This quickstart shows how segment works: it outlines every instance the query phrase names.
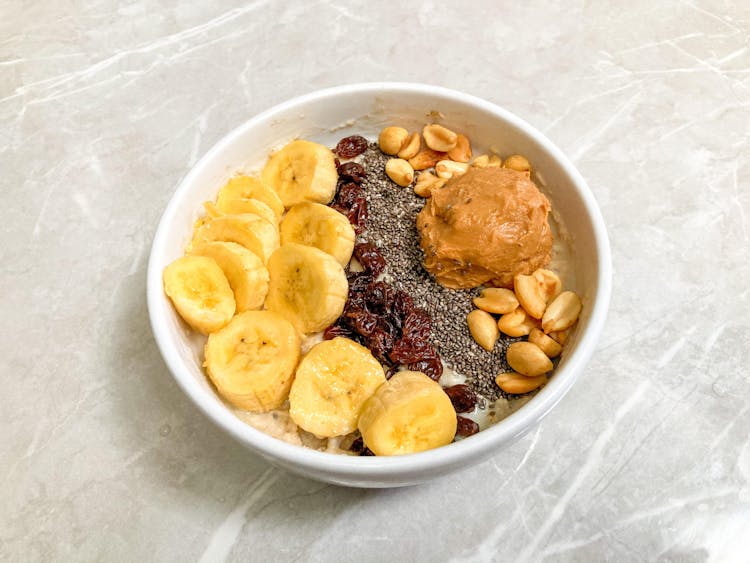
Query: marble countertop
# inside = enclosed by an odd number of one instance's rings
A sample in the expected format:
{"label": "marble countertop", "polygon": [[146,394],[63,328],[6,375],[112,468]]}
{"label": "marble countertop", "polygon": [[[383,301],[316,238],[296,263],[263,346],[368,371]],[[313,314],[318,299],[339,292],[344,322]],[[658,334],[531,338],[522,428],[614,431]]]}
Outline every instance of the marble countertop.
{"label": "marble countertop", "polygon": [[[750,553],[750,297],[750,4],[741,0],[540,3],[416,3],[410,11],[373,2],[195,2],[100,0],[83,2],[9,2],[0,21],[0,195],[3,208],[1,353],[3,391],[0,448],[0,559],[11,561],[490,561],[747,561]],[[540,128],[574,160],[595,193],[609,227],[615,266],[613,301],[605,331],[591,363],[570,393],[534,431],[481,466],[421,486],[387,491],[351,490],[314,482],[273,468],[209,424],[170,378],[151,336],[145,302],[145,273],[150,243],[163,208],[180,179],[209,147],[234,126],[279,101],[326,86],[380,80],[428,82],[466,91],[502,105]]]}

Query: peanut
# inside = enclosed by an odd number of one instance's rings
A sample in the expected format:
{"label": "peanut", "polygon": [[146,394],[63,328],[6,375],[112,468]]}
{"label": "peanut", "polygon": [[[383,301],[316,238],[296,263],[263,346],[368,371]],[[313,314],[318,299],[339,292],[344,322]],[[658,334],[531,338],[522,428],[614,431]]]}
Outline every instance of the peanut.
{"label": "peanut", "polygon": [[574,324],[579,317],[582,307],[581,299],[572,291],[564,291],[557,296],[548,306],[542,318],[542,326],[545,333],[560,331],[568,328]]}
{"label": "peanut", "polygon": [[500,389],[509,394],[522,394],[527,393],[536,389],[547,382],[547,378],[544,374],[536,377],[529,377],[512,372],[510,373],[502,373],[495,377],[495,381]]}
{"label": "peanut", "polygon": [[423,170],[435,166],[437,162],[445,158],[445,153],[435,151],[431,149],[427,149],[420,152],[408,160],[415,170]]}
{"label": "peanut", "polygon": [[409,134],[407,130],[401,127],[394,126],[390,126],[384,128],[380,133],[378,139],[379,148],[386,154],[391,155],[396,155],[401,149],[409,136]]}
{"label": "peanut", "polygon": [[501,167],[503,163],[502,159],[496,154],[493,154],[489,159],[487,166],[490,167]]}
{"label": "peanut", "polygon": [[478,168],[487,168],[489,161],[489,156],[485,154],[478,156],[472,161],[472,166]]}
{"label": "peanut", "polygon": [[437,174],[440,178],[449,179],[455,176],[459,176],[463,174],[468,170],[469,166],[467,163],[462,163],[449,160],[440,160],[435,165],[435,169]]}
{"label": "peanut", "polygon": [[429,148],[439,152],[446,152],[452,150],[456,147],[458,140],[457,134],[441,125],[437,124],[430,124],[423,127],[422,134],[426,144]]}
{"label": "peanut", "polygon": [[510,344],[506,352],[506,359],[510,367],[517,372],[525,376],[534,377],[547,373],[553,369],[553,365],[551,361],[537,345],[530,342],[521,341]]}
{"label": "peanut", "polygon": [[528,337],[528,341],[536,345],[550,358],[558,357],[562,350],[562,346],[552,338],[537,328],[533,328]]}
{"label": "peanut", "polygon": [[388,177],[400,186],[405,187],[410,185],[414,177],[414,170],[410,164],[405,160],[398,158],[391,158],[386,163],[385,170]]}
{"label": "peanut", "polygon": [[552,331],[547,335],[552,338],[559,344],[563,347],[569,335],[571,330],[571,328],[559,331]]}
{"label": "peanut", "polygon": [[457,162],[467,163],[471,159],[472,153],[469,139],[464,134],[457,134],[457,143],[455,147],[448,152],[448,158]]}
{"label": "peanut", "polygon": [[549,302],[559,295],[562,288],[562,283],[560,277],[555,273],[546,269],[539,268],[532,273],[532,276],[538,280],[541,285],[543,290],[546,295],[546,301]]}
{"label": "peanut", "polygon": [[409,160],[418,154],[421,146],[421,139],[419,133],[415,132],[408,136],[401,148],[397,153],[398,157],[405,160]]}
{"label": "peanut", "polygon": [[510,313],[516,310],[519,304],[515,294],[510,289],[502,288],[487,288],[482,290],[480,296],[473,299],[474,305],[479,308],[490,313],[499,314],[505,314]]}
{"label": "peanut", "polygon": [[528,160],[524,157],[520,155],[512,155],[507,158],[503,164],[503,167],[512,169],[521,172],[531,172],[531,166]]}
{"label": "peanut", "polygon": [[414,188],[414,192],[421,197],[427,198],[432,196],[432,191],[441,187],[445,184],[446,180],[439,178],[428,171],[424,171],[419,174]]}
{"label": "peanut", "polygon": [[476,309],[467,314],[467,322],[470,333],[476,342],[483,348],[488,351],[492,351],[499,336],[499,332],[494,319],[488,312]]}
{"label": "peanut", "polygon": [[497,323],[498,329],[505,334],[509,336],[516,337],[524,336],[528,335],[533,328],[538,328],[539,324],[537,320],[529,316],[523,308],[519,306],[516,310],[501,316]]}
{"label": "peanut", "polygon": [[546,308],[547,302],[546,295],[540,283],[534,276],[530,275],[517,274],[514,278],[514,287],[515,293],[521,305],[529,315],[537,319],[541,319]]}

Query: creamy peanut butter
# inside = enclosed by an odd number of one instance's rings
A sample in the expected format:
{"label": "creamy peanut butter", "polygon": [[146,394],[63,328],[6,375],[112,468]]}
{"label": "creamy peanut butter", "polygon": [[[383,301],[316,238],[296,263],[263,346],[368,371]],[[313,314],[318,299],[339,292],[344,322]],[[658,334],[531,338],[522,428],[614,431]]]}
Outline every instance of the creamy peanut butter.
{"label": "creamy peanut butter", "polygon": [[512,287],[514,274],[529,274],[550,262],[553,238],[548,221],[550,205],[548,200],[525,174],[506,168],[472,168],[463,175],[451,180],[443,187],[434,191],[417,218],[417,224],[425,257],[424,266],[441,285],[450,288],[471,288],[486,284],[498,287]]}

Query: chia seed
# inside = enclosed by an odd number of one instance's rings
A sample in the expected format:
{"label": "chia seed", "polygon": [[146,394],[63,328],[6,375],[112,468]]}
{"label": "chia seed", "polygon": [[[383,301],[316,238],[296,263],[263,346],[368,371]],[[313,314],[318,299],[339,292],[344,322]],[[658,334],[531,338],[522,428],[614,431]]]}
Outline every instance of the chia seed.
{"label": "chia seed", "polygon": [[473,308],[472,299],[478,293],[474,290],[457,290],[445,288],[436,282],[422,265],[424,258],[416,225],[416,217],[426,201],[415,194],[411,187],[400,187],[385,175],[385,163],[389,158],[378,149],[376,144],[371,144],[360,159],[367,171],[362,187],[370,211],[366,229],[357,240],[375,243],[386,260],[385,276],[388,282],[412,296],[416,305],[425,309],[431,315],[433,325],[431,340],[446,365],[467,378],[467,383],[475,392],[492,401],[501,396],[509,397],[499,389],[494,380],[496,375],[511,370],[505,359],[506,350],[510,343],[520,340],[501,334],[492,352],[487,352],[476,343],[468,330],[466,316]]}

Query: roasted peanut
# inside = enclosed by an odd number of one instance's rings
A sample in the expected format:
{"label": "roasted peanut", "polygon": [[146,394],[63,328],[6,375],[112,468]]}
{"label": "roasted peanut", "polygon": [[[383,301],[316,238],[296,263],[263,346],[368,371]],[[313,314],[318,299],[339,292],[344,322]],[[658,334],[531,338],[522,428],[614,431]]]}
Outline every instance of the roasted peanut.
{"label": "roasted peanut", "polygon": [[505,314],[513,312],[517,309],[519,302],[514,292],[509,289],[503,288],[487,288],[482,290],[480,296],[473,299],[473,304],[480,309],[495,314]]}
{"label": "roasted peanut", "polygon": [[422,133],[425,143],[429,148],[439,152],[446,152],[455,148],[458,141],[458,137],[456,133],[438,124],[430,124],[423,127]]}
{"label": "roasted peanut", "polygon": [[414,170],[407,161],[399,158],[391,158],[386,163],[385,170],[388,177],[400,186],[405,187],[410,185],[414,177]]}
{"label": "roasted peanut", "polygon": [[496,154],[493,154],[489,159],[487,166],[488,167],[500,167],[504,164],[500,156]]}
{"label": "roasted peanut", "polygon": [[499,332],[494,319],[488,312],[476,309],[467,314],[467,322],[470,333],[476,342],[483,348],[488,351],[492,351],[499,336]]}
{"label": "roasted peanut", "polygon": [[512,343],[508,348],[506,354],[506,359],[510,367],[517,372],[523,375],[531,377],[535,377],[546,373],[553,369],[553,365],[551,361],[541,349],[537,345],[530,342],[521,341]]}
{"label": "roasted peanut", "polygon": [[496,376],[495,381],[500,389],[509,394],[522,394],[527,393],[536,389],[548,381],[546,375],[542,375],[535,377],[528,377],[520,374],[512,373],[503,373]]}
{"label": "roasted peanut", "polygon": [[529,315],[537,319],[541,319],[544,313],[547,303],[546,294],[543,289],[537,278],[531,275],[517,274],[514,278],[514,290],[519,302]]}
{"label": "roasted peanut", "polygon": [[471,159],[472,153],[469,139],[464,134],[457,134],[457,142],[455,147],[448,152],[448,158],[457,162],[467,163]]}
{"label": "roasted peanut", "polygon": [[384,128],[380,133],[378,139],[378,144],[381,151],[389,155],[396,155],[401,149],[406,141],[409,137],[409,134],[407,130],[401,127],[395,126],[390,126]]}
{"label": "roasted peanut", "polygon": [[548,334],[549,336],[562,346],[564,346],[565,343],[570,334],[571,328],[559,331],[553,331]]}
{"label": "roasted peanut", "polygon": [[415,170],[422,170],[433,167],[441,160],[445,159],[445,153],[435,151],[431,149],[427,149],[421,151],[413,157],[408,160]]}
{"label": "roasted peanut", "polygon": [[419,133],[415,132],[408,136],[401,148],[397,153],[398,157],[405,160],[409,160],[419,153],[421,145],[421,139]]}
{"label": "roasted peanut", "polygon": [[536,345],[550,358],[558,357],[562,350],[562,346],[552,338],[539,329],[535,328],[529,333],[528,341]]}
{"label": "roasted peanut", "polygon": [[533,328],[539,328],[539,322],[535,319],[529,316],[525,310],[519,306],[516,310],[501,316],[497,323],[498,329],[505,334],[509,336],[516,337],[524,336],[528,335]]}
{"label": "roasted peanut", "polygon": [[414,192],[421,197],[427,198],[432,196],[432,191],[441,187],[445,184],[446,180],[438,177],[427,171],[423,171],[418,175],[414,190]]}
{"label": "roasted peanut", "polygon": [[531,166],[528,160],[524,157],[520,155],[511,155],[503,162],[503,167],[515,170],[521,172],[531,172]]}
{"label": "roasted peanut", "polygon": [[487,168],[489,161],[489,156],[485,154],[478,156],[472,161],[471,166],[478,168]]}
{"label": "roasted peanut", "polygon": [[565,291],[561,293],[548,305],[542,318],[542,326],[545,333],[560,331],[568,328],[574,324],[578,318],[582,308],[582,304],[580,299],[573,291]]}
{"label": "roasted peanut", "polygon": [[546,295],[546,299],[547,303],[553,300],[560,292],[562,288],[562,283],[560,277],[555,273],[547,269],[539,268],[532,273],[532,276],[538,280],[541,285],[543,290]]}
{"label": "roasted peanut", "polygon": [[449,160],[440,160],[435,165],[435,169],[437,174],[440,178],[449,179],[455,176],[459,176],[463,174],[468,170],[469,166],[467,163],[462,163]]}

